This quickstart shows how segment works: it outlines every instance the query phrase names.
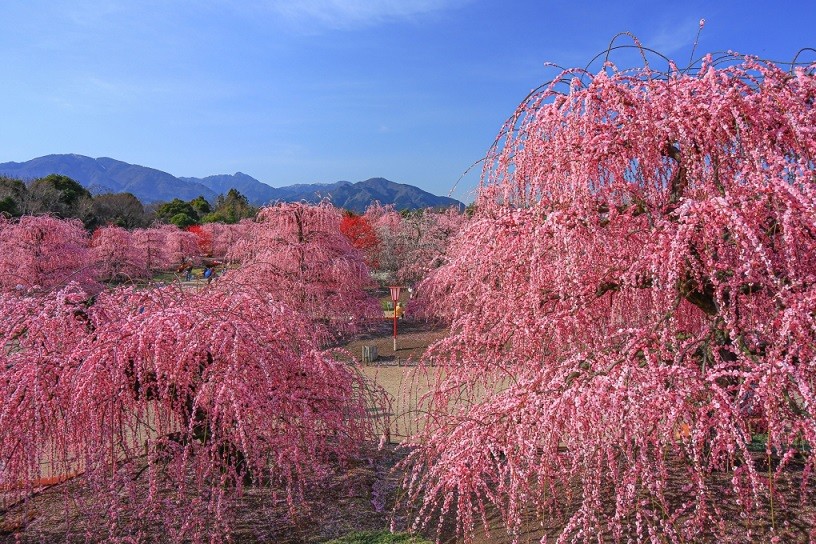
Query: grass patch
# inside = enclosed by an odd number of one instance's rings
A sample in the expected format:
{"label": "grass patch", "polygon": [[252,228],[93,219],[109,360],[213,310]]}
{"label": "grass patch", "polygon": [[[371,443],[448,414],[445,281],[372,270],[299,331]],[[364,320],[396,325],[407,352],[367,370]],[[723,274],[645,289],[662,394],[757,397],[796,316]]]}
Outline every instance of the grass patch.
{"label": "grass patch", "polygon": [[407,533],[392,533],[388,531],[367,531],[363,532],[354,532],[337,539],[326,542],[325,544],[432,544],[430,541],[417,536],[410,535]]}

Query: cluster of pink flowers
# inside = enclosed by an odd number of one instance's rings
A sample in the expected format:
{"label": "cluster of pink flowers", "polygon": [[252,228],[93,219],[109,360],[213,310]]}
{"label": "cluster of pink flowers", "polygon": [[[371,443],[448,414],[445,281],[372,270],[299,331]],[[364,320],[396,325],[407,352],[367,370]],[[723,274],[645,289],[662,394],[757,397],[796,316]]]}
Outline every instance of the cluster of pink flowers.
{"label": "cluster of pink flowers", "polygon": [[[254,247],[241,245],[243,266],[204,289],[185,289],[178,286],[101,288],[89,274],[90,292],[74,281],[87,263],[104,262],[106,278],[138,275],[161,263],[174,263],[199,244],[195,234],[168,227],[129,232],[113,227],[99,230],[90,244],[80,225],[51,218],[30,218],[0,224],[4,244],[30,242],[29,253],[41,257],[32,272],[3,263],[4,276],[20,271],[40,286],[0,291],[0,490],[5,500],[24,499],[48,479],[75,476],[82,486],[67,486],[65,492],[80,488],[92,491],[69,497],[80,504],[84,516],[76,530],[93,540],[139,537],[149,528],[162,527],[169,541],[221,540],[230,534],[230,500],[248,485],[273,487],[294,511],[303,501],[305,489],[378,440],[387,421],[371,417],[371,408],[385,410],[385,399],[353,363],[338,360],[322,348],[327,330],[317,311],[318,300],[331,302],[348,328],[358,325],[365,315],[339,313],[355,303],[371,304],[363,289],[368,274],[361,257],[339,234],[335,212],[320,206],[293,205],[263,210],[259,222],[241,227],[252,232]],[[215,244],[221,234],[214,228],[210,236]]]}
{"label": "cluster of pink flowers", "polygon": [[225,278],[229,283],[256,290],[273,299],[285,302],[311,318],[321,332],[322,342],[328,342],[337,335],[357,331],[360,324],[381,316],[377,300],[366,291],[373,285],[364,254],[352,246],[350,240],[340,232],[342,212],[328,204],[310,205],[299,203],[282,203],[261,209],[255,222],[248,225],[247,235],[227,252],[228,259],[240,261],[241,266]]}
{"label": "cluster of pink flowers", "polygon": [[399,213],[391,206],[384,206],[374,203],[366,211],[364,216],[373,227],[379,240],[375,259],[379,264],[380,270],[385,273],[390,281],[407,285],[415,285],[443,263],[448,246],[467,221],[467,216],[454,208],[440,210],[428,209],[417,210],[404,214]]}
{"label": "cluster of pink flowers", "polygon": [[[70,282],[78,283],[87,290],[96,291],[102,287],[99,282],[145,280],[158,270],[174,269],[186,259],[197,261],[202,253],[198,238],[194,233],[181,230],[171,224],[129,231],[120,227],[110,226],[99,228],[90,236],[79,220],[66,220],[48,216],[25,216],[15,221],[0,216],[0,291],[43,292],[64,287]],[[236,242],[246,231],[245,225],[221,225],[208,228],[213,245],[226,254],[226,244]]]}
{"label": "cluster of pink flowers", "polygon": [[[412,440],[406,482],[411,498],[420,502],[419,525],[455,514],[457,526],[467,540],[490,503],[498,510],[512,533],[530,511],[564,520],[559,542],[594,540],[604,533],[618,540],[681,542],[717,536],[729,520],[723,503],[749,515],[766,512],[773,499],[775,479],[784,479],[793,460],[802,463],[801,501],[808,501],[814,460],[809,448],[816,443],[816,305],[816,106],[815,66],[786,71],[772,64],[734,57],[730,63],[704,62],[698,73],[661,74],[646,68],[622,73],[609,63],[596,75],[571,70],[529,96],[504,128],[488,159],[475,215],[448,252],[448,261],[421,288],[452,321],[452,335],[431,348],[428,358],[438,365],[437,384],[424,400],[429,416],[421,433]],[[748,447],[753,438],[760,438],[773,470],[762,469]],[[730,491],[714,490],[715,473],[734,467]],[[679,471],[688,486],[678,490],[669,477]],[[567,515],[565,508],[575,498],[579,507]]]}

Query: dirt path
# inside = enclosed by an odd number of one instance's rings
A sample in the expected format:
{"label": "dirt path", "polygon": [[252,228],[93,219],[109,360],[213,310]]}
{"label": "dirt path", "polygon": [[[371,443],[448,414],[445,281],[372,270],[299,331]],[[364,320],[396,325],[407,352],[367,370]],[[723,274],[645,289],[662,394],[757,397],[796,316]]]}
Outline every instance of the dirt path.
{"label": "dirt path", "polygon": [[363,346],[376,346],[379,356],[375,364],[379,366],[410,364],[416,363],[430,344],[444,337],[449,333],[448,329],[421,321],[399,320],[397,327],[397,351],[394,350],[393,333],[393,321],[385,318],[375,328],[372,332],[361,335],[342,345],[359,359],[362,355]]}
{"label": "dirt path", "polygon": [[362,335],[340,346],[361,361],[364,346],[374,346],[379,354],[375,362],[363,366],[363,371],[388,393],[390,398],[391,440],[395,442],[401,442],[416,429],[420,423],[415,410],[420,398],[429,389],[427,379],[416,371],[416,364],[421,358],[429,345],[445,337],[449,333],[448,329],[423,322],[398,321],[397,350],[393,350],[393,321],[385,318],[372,332]]}

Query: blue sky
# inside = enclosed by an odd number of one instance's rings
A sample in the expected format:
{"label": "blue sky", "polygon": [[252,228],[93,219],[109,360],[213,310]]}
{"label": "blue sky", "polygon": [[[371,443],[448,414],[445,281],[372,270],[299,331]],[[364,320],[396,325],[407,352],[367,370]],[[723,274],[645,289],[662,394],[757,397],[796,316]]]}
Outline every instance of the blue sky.
{"label": "blue sky", "polygon": [[[241,171],[273,186],[342,180],[357,181],[379,176],[447,196],[469,166],[483,157],[504,121],[528,92],[554,75],[544,63],[581,67],[605,48],[616,33],[629,30],[647,45],[683,63],[689,60],[701,17],[706,20],[696,52],[732,50],[788,62],[801,47],[816,47],[816,1],[707,1],[657,2],[494,0],[4,0],[0,4],[0,162],[23,161],[51,153],[75,153],[96,157],[106,156],[163,170],[177,176],[203,176]],[[452,196],[469,201],[480,174],[476,167],[457,184]],[[634,61],[630,56],[611,57],[624,67]]]}

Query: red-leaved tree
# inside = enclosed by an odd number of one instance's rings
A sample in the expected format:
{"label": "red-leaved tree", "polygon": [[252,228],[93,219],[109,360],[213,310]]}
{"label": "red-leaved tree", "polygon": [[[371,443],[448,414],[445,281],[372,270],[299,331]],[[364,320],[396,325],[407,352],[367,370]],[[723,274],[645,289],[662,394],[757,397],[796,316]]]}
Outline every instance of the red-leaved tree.
{"label": "red-leaved tree", "polygon": [[529,514],[555,524],[557,541],[666,541],[802,539],[781,522],[781,511],[794,512],[798,504],[782,503],[779,488],[792,487],[810,505],[816,436],[816,108],[816,65],[786,70],[767,62],[729,57],[716,60],[707,57],[695,74],[672,67],[668,75],[646,68],[623,72],[608,64],[596,75],[573,69],[530,95],[508,122],[488,158],[475,216],[423,290],[452,321],[452,335],[431,348],[428,357],[439,365],[436,385],[424,402],[430,413],[409,457],[409,496],[421,502],[420,521],[453,516],[466,539],[493,504],[512,533]]}
{"label": "red-leaved tree", "polygon": [[358,215],[349,211],[344,211],[340,226],[340,230],[350,241],[355,248],[361,251],[365,254],[367,264],[372,268],[376,268],[378,264],[378,256],[380,243],[374,228],[365,215]]}
{"label": "red-leaved tree", "polygon": [[199,254],[203,256],[212,256],[213,238],[211,231],[205,230],[202,225],[193,225],[185,229],[189,232],[195,234],[198,247]]}

